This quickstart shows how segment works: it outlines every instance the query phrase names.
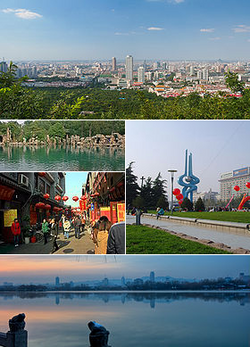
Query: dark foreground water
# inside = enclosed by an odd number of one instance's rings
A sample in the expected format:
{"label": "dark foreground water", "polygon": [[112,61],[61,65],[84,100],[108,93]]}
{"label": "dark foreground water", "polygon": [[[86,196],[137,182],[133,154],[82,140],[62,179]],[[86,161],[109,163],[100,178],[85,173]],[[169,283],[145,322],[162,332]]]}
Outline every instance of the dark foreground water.
{"label": "dark foreground water", "polygon": [[125,155],[124,150],[120,149],[95,147],[96,148],[73,148],[68,146],[64,147],[14,147],[0,147],[0,171],[50,171],[96,171],[94,170],[103,171],[121,171],[125,170]]}
{"label": "dark foreground water", "polygon": [[18,296],[8,293],[0,296],[0,331],[8,331],[7,322],[9,318],[18,313],[25,312],[27,323],[26,327],[29,333],[29,347],[89,347],[88,338],[89,331],[86,324],[91,320],[95,320],[105,326],[110,332],[109,344],[113,347],[172,347],[176,346],[195,347],[224,347],[249,347],[250,322],[249,324],[250,293],[201,293],[193,292],[186,293],[168,292],[166,293],[122,293],[112,294],[108,293],[54,294],[25,294]]}

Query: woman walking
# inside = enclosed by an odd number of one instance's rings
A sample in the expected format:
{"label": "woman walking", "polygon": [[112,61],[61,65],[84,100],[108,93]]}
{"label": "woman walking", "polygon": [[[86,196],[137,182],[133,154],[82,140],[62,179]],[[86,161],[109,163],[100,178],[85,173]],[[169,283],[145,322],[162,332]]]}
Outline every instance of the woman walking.
{"label": "woman walking", "polygon": [[93,240],[95,244],[95,254],[106,254],[107,252],[107,243],[110,227],[111,229],[112,223],[107,219],[109,218],[102,216],[99,221],[94,225],[93,229]]}
{"label": "woman walking", "polygon": [[15,218],[13,222],[11,227],[11,231],[13,235],[14,239],[14,243],[15,247],[18,247],[19,246],[19,242],[21,231],[20,225],[17,218]]}

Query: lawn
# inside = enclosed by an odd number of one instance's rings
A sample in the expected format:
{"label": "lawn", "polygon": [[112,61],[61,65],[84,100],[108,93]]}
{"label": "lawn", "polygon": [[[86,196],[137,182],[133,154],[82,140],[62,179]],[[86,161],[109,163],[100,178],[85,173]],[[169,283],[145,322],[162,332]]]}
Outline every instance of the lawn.
{"label": "lawn", "polygon": [[174,235],[169,234],[163,230],[155,229],[149,227],[132,225],[126,225],[126,234],[127,254],[231,254],[228,252],[224,251],[201,244],[197,242],[183,239]]}
{"label": "lawn", "polygon": [[[250,225],[250,212],[242,212],[238,211],[234,212],[225,211],[223,212],[174,212],[173,215],[174,216],[189,218],[205,219],[216,220],[234,222],[245,223],[249,223]],[[148,211],[148,213],[152,213],[156,214],[156,211]],[[165,213],[165,215],[171,215],[170,211],[169,213]]]}

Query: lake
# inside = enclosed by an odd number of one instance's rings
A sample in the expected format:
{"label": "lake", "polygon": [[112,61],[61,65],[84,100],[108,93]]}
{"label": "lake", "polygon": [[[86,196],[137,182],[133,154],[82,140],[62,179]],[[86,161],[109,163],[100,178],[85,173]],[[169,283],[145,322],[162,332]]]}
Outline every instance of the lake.
{"label": "lake", "polygon": [[125,171],[125,152],[123,149],[115,148],[103,148],[99,147],[85,148],[78,147],[76,148],[68,146],[46,147],[24,146],[26,147],[4,147],[0,146],[0,171],[82,171]]}
{"label": "lake", "polygon": [[8,329],[7,320],[17,314],[22,312],[26,314],[26,328],[29,333],[29,347],[89,347],[88,339],[89,331],[87,324],[92,319],[103,325],[110,331],[109,346],[114,347],[150,347],[154,346],[161,347],[198,347],[249,346],[249,319],[250,293],[238,292],[186,292],[136,293],[132,292],[114,293],[39,293],[23,293],[19,296],[9,292],[0,294],[0,330],[5,333]]}

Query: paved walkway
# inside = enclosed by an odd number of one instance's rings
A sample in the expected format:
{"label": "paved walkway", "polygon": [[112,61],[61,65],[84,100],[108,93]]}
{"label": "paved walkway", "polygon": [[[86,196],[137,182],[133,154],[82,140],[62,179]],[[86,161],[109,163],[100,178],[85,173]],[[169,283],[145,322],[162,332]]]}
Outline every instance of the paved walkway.
{"label": "paved walkway", "polygon": [[[69,239],[65,239],[63,233],[60,233],[57,239],[57,243],[60,249],[52,254],[94,254],[95,247],[93,242],[90,236],[90,228],[86,227],[83,234],[81,231],[80,239],[76,239],[74,229],[69,234]],[[0,253],[11,254],[51,254],[53,246],[52,239],[53,238],[49,238],[48,242],[45,246],[43,240],[39,242],[26,244],[22,244],[15,248],[14,245],[6,245],[0,246],[4,248],[2,253],[0,248]]]}

